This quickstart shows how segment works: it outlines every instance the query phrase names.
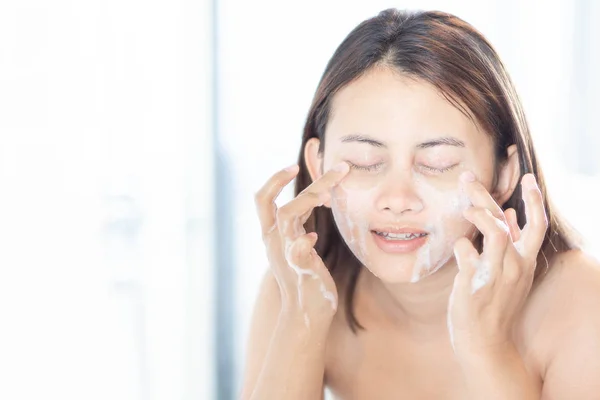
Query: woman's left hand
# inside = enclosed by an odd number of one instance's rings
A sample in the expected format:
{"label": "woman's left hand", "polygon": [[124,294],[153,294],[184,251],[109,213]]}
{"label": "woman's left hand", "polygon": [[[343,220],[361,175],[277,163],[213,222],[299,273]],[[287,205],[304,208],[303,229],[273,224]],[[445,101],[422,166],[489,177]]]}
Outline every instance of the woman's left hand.
{"label": "woman's left hand", "polygon": [[464,184],[465,190],[473,206],[464,211],[464,215],[483,235],[483,250],[480,255],[468,238],[461,238],[455,243],[454,252],[459,270],[455,279],[448,309],[448,326],[453,346],[457,356],[502,351],[513,344],[512,332],[515,319],[522,308],[531,289],[538,253],[543,242],[548,223],[543,203],[542,195],[532,174],[526,174],[521,180],[526,217],[526,224],[522,230],[518,227],[515,209],[503,211],[481,183],[477,181],[471,173],[466,173],[461,177]]}

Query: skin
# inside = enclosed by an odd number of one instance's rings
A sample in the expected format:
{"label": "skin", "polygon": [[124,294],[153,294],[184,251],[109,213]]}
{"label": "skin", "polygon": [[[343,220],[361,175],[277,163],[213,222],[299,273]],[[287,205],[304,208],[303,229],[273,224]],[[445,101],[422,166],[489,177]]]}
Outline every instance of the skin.
{"label": "skin", "polygon": [[[480,183],[500,202],[507,201],[518,182],[518,165],[514,146],[509,149],[509,161],[501,169],[496,187],[492,189],[494,163],[492,139],[428,85],[405,78],[387,69],[378,69],[342,89],[334,98],[332,115],[327,128],[324,155],[318,154],[319,140],[314,138],[307,144],[305,155],[313,180],[319,178],[322,172],[341,160],[356,166],[378,166],[369,172],[355,166],[339,186],[333,189],[331,206],[339,229],[352,251],[369,271],[369,279],[389,296],[387,305],[418,321],[426,314],[436,314],[443,319],[446,313],[447,298],[438,299],[438,293],[445,290],[448,295],[457,271],[453,257],[453,245],[460,237],[473,237],[476,228],[461,214],[471,203],[459,178],[465,170],[474,173]],[[429,232],[428,245],[413,253],[402,255],[384,253],[377,247],[368,229],[383,226],[411,227]],[[383,143],[385,148],[359,141],[345,142],[344,137],[357,133]],[[462,147],[442,144],[423,148],[418,147],[445,138],[464,143]],[[440,274],[431,274],[443,267],[453,272]],[[416,274],[418,284],[413,283]]]}
{"label": "skin", "polygon": [[[253,317],[242,398],[319,398],[325,384],[341,399],[381,398],[514,399],[594,398],[599,391],[600,361],[600,318],[594,308],[600,301],[600,270],[596,261],[575,250],[552,258],[549,273],[532,288],[535,260],[547,226],[541,195],[531,174],[520,180],[515,146],[507,149],[508,161],[496,169],[490,137],[426,83],[409,79],[385,68],[374,69],[336,94],[327,130],[324,155],[318,153],[319,141],[313,138],[305,147],[305,158],[314,183],[295,199],[277,211],[274,201],[281,188],[292,180],[297,170],[280,171],[257,193],[257,204],[271,268],[263,283]],[[303,232],[302,225],[314,207],[331,207],[339,230],[356,257],[365,265],[356,286],[355,315],[367,329],[356,335],[350,331],[338,296],[346,290],[343,283],[334,281],[312,248],[317,237]],[[371,231],[380,227],[409,228],[427,232],[427,246],[407,254],[387,254],[376,246]],[[519,183],[523,189],[528,224],[522,231],[516,225],[514,211],[500,209]],[[470,241],[478,231],[484,236],[484,251],[478,255]]]}

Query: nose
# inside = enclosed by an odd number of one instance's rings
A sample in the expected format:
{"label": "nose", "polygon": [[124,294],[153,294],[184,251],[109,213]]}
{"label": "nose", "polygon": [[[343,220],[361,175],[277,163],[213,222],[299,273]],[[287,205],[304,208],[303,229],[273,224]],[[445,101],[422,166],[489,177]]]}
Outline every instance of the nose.
{"label": "nose", "polygon": [[404,175],[390,174],[381,184],[381,190],[376,202],[376,206],[378,210],[397,216],[420,212],[423,208],[423,202],[415,190],[415,187],[409,174]]}

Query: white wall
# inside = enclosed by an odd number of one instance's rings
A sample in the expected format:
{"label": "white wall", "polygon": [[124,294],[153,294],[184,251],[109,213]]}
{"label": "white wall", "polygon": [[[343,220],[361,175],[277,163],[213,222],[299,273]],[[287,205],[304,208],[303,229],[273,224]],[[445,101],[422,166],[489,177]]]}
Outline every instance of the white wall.
{"label": "white wall", "polygon": [[210,74],[210,1],[160,0],[52,1],[28,0],[2,3],[0,7],[0,272],[0,397],[7,399],[166,399],[209,398],[213,397],[212,270],[212,161]]}

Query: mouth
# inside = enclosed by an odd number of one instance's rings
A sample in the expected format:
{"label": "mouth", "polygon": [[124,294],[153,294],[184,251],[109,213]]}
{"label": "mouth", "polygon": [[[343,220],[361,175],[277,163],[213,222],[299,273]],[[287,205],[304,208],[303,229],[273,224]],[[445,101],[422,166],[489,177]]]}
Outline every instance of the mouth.
{"label": "mouth", "polygon": [[416,229],[407,228],[399,230],[372,230],[371,232],[375,242],[379,249],[387,253],[404,254],[413,252],[425,244],[428,239],[428,233]]}
{"label": "mouth", "polygon": [[373,233],[385,239],[385,240],[394,241],[396,240],[403,241],[411,240],[427,236],[427,233],[421,232],[408,232],[396,233],[392,232],[378,231],[374,230]]}

